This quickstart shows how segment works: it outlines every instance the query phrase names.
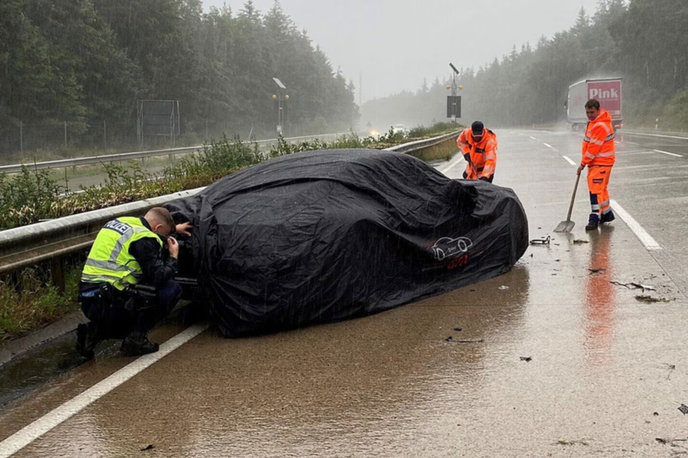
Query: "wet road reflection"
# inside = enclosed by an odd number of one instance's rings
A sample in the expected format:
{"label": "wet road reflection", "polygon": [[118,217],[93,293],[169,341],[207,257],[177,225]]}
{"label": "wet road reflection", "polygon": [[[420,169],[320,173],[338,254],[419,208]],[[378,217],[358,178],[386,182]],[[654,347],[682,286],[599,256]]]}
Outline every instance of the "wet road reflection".
{"label": "wet road reflection", "polygon": [[613,262],[610,254],[611,240],[613,236],[614,226],[603,225],[599,230],[590,233],[590,260],[588,266],[589,274],[585,283],[584,306],[585,310],[584,317],[585,340],[584,344],[588,361],[595,365],[601,365],[608,361],[611,356],[611,350],[615,336],[616,306],[616,291],[612,283],[615,273]]}

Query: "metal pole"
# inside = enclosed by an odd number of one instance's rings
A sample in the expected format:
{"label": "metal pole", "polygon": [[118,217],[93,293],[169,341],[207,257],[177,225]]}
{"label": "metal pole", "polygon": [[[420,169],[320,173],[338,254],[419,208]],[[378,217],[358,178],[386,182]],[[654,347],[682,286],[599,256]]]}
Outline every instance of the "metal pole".
{"label": "metal pole", "polygon": [[67,147],[67,123],[68,122],[64,121],[64,144],[65,150]]}
{"label": "metal pole", "polygon": [[50,261],[50,266],[52,281],[53,286],[57,288],[58,292],[62,294],[65,292],[65,279],[64,258],[60,257],[59,258],[55,258]]}
{"label": "metal pole", "polygon": [[278,100],[278,118],[279,130],[279,134],[282,134],[283,130],[283,99],[281,94],[280,93]]}
{"label": "metal pole", "polygon": [[106,136],[106,122],[104,119],[103,124],[103,145],[105,151],[107,149]]}
{"label": "metal pole", "polygon": [[20,152],[24,153],[23,152],[23,124],[21,120],[19,124],[20,130]]}

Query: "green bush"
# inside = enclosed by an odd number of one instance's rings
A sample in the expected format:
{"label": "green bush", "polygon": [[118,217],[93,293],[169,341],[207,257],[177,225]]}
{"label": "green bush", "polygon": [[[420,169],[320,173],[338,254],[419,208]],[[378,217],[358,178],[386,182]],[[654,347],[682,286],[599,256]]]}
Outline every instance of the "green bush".
{"label": "green bush", "polygon": [[66,278],[66,289],[64,294],[60,294],[56,288],[46,284],[48,272],[39,268],[25,269],[13,277],[7,276],[0,284],[0,341],[18,337],[52,322],[77,309],[77,294],[81,268],[74,267],[68,270]]}

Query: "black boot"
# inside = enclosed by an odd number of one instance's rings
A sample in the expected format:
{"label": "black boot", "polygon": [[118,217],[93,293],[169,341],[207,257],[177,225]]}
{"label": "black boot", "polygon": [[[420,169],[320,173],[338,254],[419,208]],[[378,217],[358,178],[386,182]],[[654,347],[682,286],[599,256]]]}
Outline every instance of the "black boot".
{"label": "black boot", "polygon": [[120,350],[127,356],[139,356],[159,351],[159,345],[149,341],[146,333],[140,332],[132,332],[124,339]]}
{"label": "black boot", "polygon": [[598,215],[594,213],[591,213],[589,217],[589,221],[585,228],[586,231],[593,231],[598,229],[600,220]]}
{"label": "black boot", "polygon": [[610,210],[610,211],[604,214],[602,214],[600,221],[602,223],[609,222],[613,222],[611,221],[615,220],[615,216],[612,210]]}
{"label": "black boot", "polygon": [[79,354],[86,359],[89,360],[94,358],[94,351],[96,346],[102,339],[98,333],[98,329],[95,323],[90,322],[87,324],[79,324],[77,328],[77,338],[76,349]]}

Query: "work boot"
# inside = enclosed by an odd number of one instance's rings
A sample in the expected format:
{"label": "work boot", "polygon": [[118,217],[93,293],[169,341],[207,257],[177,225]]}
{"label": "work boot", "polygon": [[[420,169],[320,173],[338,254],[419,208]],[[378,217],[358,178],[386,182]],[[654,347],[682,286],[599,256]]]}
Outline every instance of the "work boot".
{"label": "work boot", "polygon": [[585,228],[586,231],[590,231],[597,230],[599,226],[599,222],[600,220],[598,215],[593,213],[594,214],[590,214],[589,219],[589,221]]}
{"label": "work boot", "polygon": [[159,345],[148,340],[146,333],[140,332],[132,332],[124,339],[120,350],[127,356],[139,356],[159,351]]}
{"label": "work boot", "polygon": [[611,221],[615,220],[615,216],[612,210],[610,210],[610,211],[606,213],[601,215],[600,223],[613,222]]}
{"label": "work boot", "polygon": [[96,323],[90,322],[87,324],[80,323],[77,328],[77,338],[76,349],[79,354],[86,359],[89,360],[94,358],[94,351],[96,346],[102,339],[99,335]]}

